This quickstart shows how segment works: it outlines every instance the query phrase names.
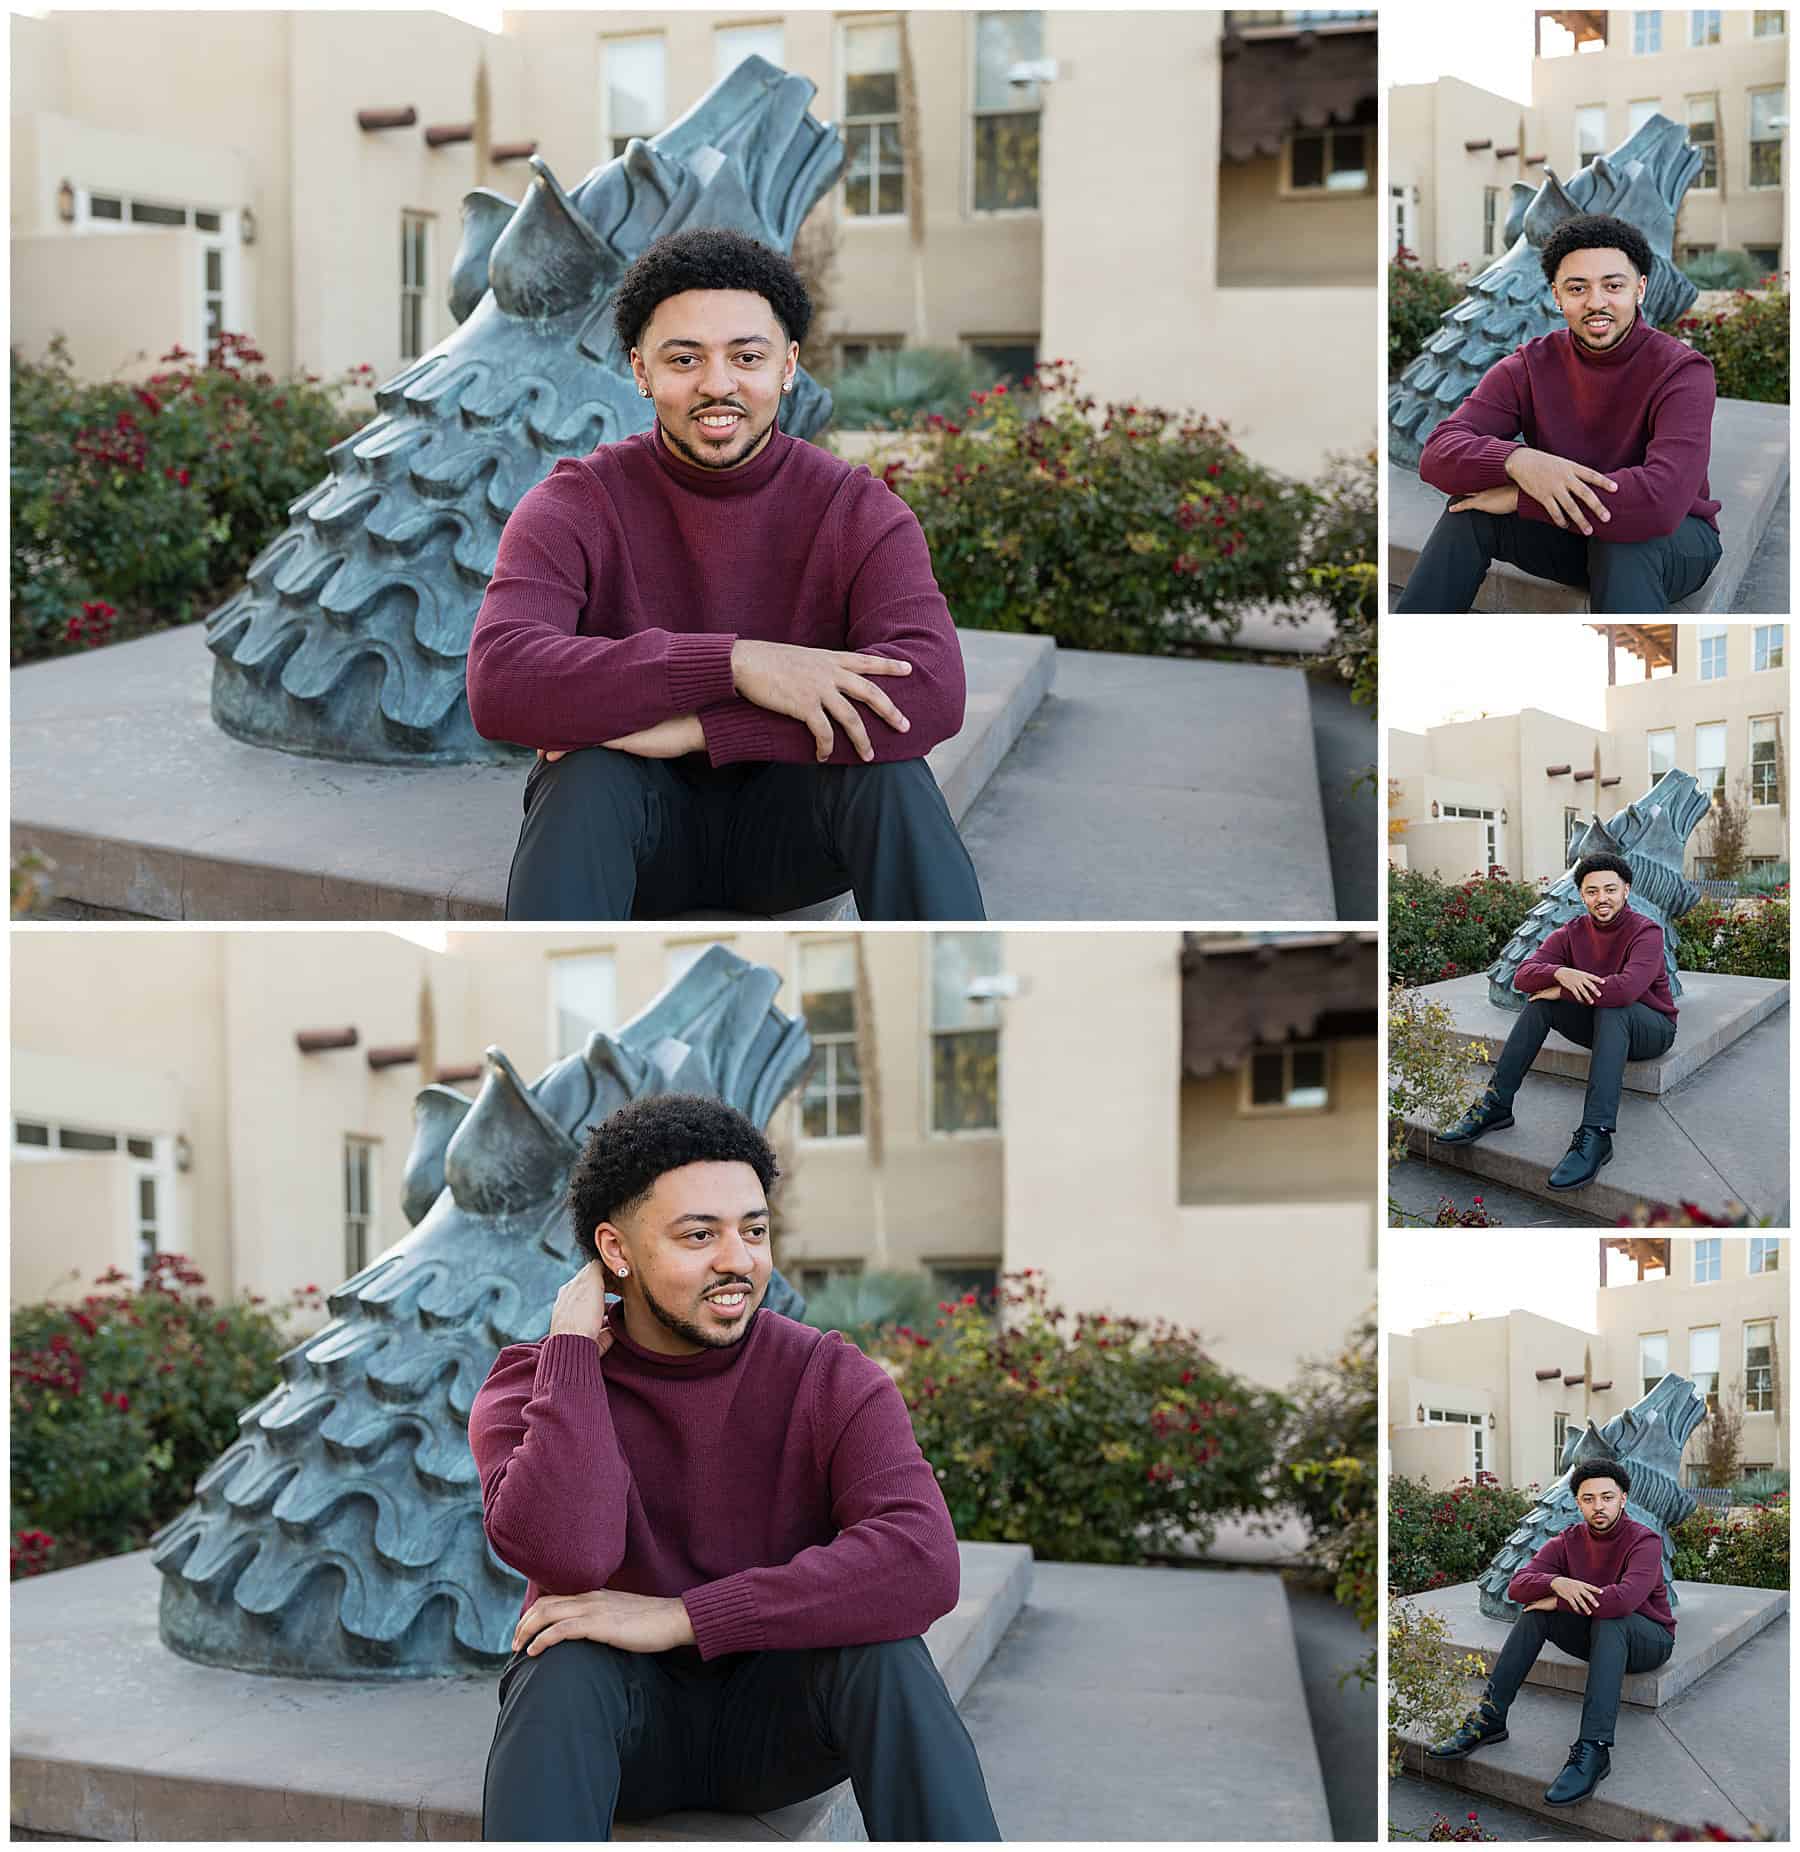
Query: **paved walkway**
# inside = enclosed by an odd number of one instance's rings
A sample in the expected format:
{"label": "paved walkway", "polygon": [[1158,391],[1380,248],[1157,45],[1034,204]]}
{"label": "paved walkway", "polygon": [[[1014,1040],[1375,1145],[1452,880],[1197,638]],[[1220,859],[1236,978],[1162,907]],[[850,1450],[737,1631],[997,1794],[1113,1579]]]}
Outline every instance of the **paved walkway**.
{"label": "paved walkway", "polygon": [[1390,1227],[1433,1227],[1441,1198],[1447,1198],[1459,1209],[1469,1209],[1478,1193],[1489,1215],[1503,1227],[1613,1227],[1616,1223],[1565,1204],[1550,1202],[1418,1157],[1412,1157],[1389,1168]]}
{"label": "paved walkway", "polygon": [[1281,1581],[1269,1573],[1039,1563],[1030,1601],[963,1702],[963,1713],[981,1756],[999,1826],[1008,1841],[1324,1840],[1332,1826]]}
{"label": "paved walkway", "polygon": [[1445,1784],[1425,1782],[1405,1775],[1388,1783],[1390,1838],[1408,1838],[1426,1842],[1437,1817],[1448,1818],[1453,1827],[1466,1824],[1469,1812],[1476,1811],[1480,1827],[1497,1842],[1607,1842],[1602,1835],[1586,1832],[1560,1819],[1545,1819],[1490,1797],[1462,1795]]}
{"label": "paved walkway", "polygon": [[1791,614],[1790,486],[1785,484],[1770,523],[1739,586],[1733,608],[1736,613]]}
{"label": "paved walkway", "polygon": [[1311,1724],[1325,1782],[1335,1840],[1370,1842],[1378,1837],[1378,1797],[1384,1753],[1378,1688],[1343,1676],[1363,1660],[1380,1636],[1375,1630],[1363,1631],[1353,1614],[1329,1594],[1300,1586],[1290,1577],[1287,1593]]}

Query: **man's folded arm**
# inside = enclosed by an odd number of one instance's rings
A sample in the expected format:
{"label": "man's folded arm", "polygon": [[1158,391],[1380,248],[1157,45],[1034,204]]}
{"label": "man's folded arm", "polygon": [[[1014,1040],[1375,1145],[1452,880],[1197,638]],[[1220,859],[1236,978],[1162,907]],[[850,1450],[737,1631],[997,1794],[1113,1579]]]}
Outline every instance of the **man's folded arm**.
{"label": "man's folded arm", "polygon": [[1519,442],[1521,412],[1517,378],[1523,363],[1515,356],[1508,356],[1492,366],[1462,403],[1434,428],[1423,449],[1419,466],[1420,479],[1445,493],[1458,497],[1512,484],[1505,462]]}
{"label": "man's folded arm", "polygon": [[1712,422],[1716,398],[1716,381],[1710,364],[1687,364],[1678,367],[1653,396],[1647,415],[1649,433],[1644,464],[1608,470],[1618,490],[1602,497],[1612,518],[1596,536],[1612,543],[1632,543],[1674,534],[1699,498],[1709,465]]}
{"label": "man's folded arm", "polygon": [[[915,515],[879,484],[888,505],[873,504],[876,531],[850,583],[843,650],[902,659],[911,664],[911,675],[871,677],[910,723],[906,733],[894,728],[865,703],[856,702],[877,763],[922,757],[961,729],[967,688],[961,647],[945,601],[933,575],[927,543]],[[709,756],[715,766],[740,760],[809,763],[817,761],[816,743],[806,724],[736,697],[701,709]],[[863,762],[841,725],[834,722],[834,741],[829,763],[843,765]]]}
{"label": "man's folded arm", "polygon": [[1525,1566],[1516,1572],[1508,1584],[1507,1597],[1523,1607],[1553,1594],[1552,1582],[1555,1577],[1568,1575],[1567,1550],[1563,1535],[1559,1534],[1539,1549]]}
{"label": "man's folded arm", "polygon": [[832,1448],[829,1470],[833,1520],[841,1527],[830,1543],[804,1550],[786,1564],[745,1570],[689,1590],[682,1596],[703,1659],[741,1651],[789,1650],[875,1643],[915,1637],[955,1606],[959,1595],[960,1561],[954,1531],[932,1468],[919,1453],[904,1403],[891,1381],[872,1382]]}
{"label": "man's folded arm", "polygon": [[1620,971],[1605,978],[1595,1008],[1627,1008],[1645,997],[1665,967],[1664,937],[1658,930],[1640,930],[1630,946]]}
{"label": "man's folded arm", "polygon": [[1594,1619],[1622,1618],[1637,1611],[1658,1587],[1662,1576],[1662,1551],[1660,1538],[1652,1534],[1636,1541],[1625,1558],[1618,1581],[1603,1587],[1592,1612]]}
{"label": "man's folded arm", "polygon": [[546,1338],[536,1351],[516,1345],[501,1353],[470,1410],[469,1436],[481,1483],[484,1529],[496,1556],[550,1594],[577,1594],[606,1587],[624,1558],[631,1479],[613,1429],[598,1349],[587,1335],[563,1334]]}
{"label": "man's folded arm", "polygon": [[1557,968],[1567,964],[1570,957],[1568,926],[1555,928],[1541,944],[1534,955],[1519,966],[1512,981],[1512,988],[1529,995],[1555,985]]}
{"label": "man's folded arm", "polygon": [[618,638],[579,635],[578,626],[588,598],[592,563],[588,550],[603,530],[603,514],[577,469],[558,469],[524,495],[502,533],[492,576],[474,627],[468,656],[467,687],[472,721],[481,736],[549,750],[584,748],[629,735],[731,697],[733,688],[730,660],[735,634],[690,634],[651,629]]}

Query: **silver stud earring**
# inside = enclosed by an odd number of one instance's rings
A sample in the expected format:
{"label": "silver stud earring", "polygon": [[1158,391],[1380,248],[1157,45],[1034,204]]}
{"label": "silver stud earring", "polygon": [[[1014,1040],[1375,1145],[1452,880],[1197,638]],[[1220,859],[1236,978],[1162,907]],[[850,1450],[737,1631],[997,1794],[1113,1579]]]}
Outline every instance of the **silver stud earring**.
{"label": "silver stud earring", "polygon": [[640,396],[647,398],[650,396],[647,388],[640,385]]}
{"label": "silver stud earring", "polygon": [[618,1270],[618,1277],[623,1278],[628,1275],[629,1269],[621,1266]]}
{"label": "silver stud earring", "polygon": [[791,392],[792,388],[792,383],[790,380],[789,382],[785,382],[782,389],[784,393]]}

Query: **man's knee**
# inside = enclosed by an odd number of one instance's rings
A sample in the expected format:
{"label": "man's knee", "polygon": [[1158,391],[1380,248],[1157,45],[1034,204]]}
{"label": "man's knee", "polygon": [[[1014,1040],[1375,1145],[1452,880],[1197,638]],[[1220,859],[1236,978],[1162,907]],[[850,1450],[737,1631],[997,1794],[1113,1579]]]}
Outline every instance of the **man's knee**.
{"label": "man's knee", "polygon": [[907,759],[840,767],[836,798],[841,808],[863,815],[873,814],[885,819],[911,820],[932,816],[943,809],[943,799],[928,763],[923,759]]}
{"label": "man's knee", "polygon": [[613,1645],[582,1639],[564,1639],[533,1656],[521,1656],[508,1677],[502,1703],[509,1712],[521,1708],[559,1717],[573,1710],[586,1722],[611,1726],[615,1734],[623,1730],[630,1718],[629,1656]]}
{"label": "man's knee", "polygon": [[1589,586],[1596,601],[1602,600],[1615,583],[1625,579],[1648,579],[1663,588],[1666,597],[1669,562],[1672,550],[1667,539],[1658,538],[1632,542],[1610,541],[1596,537],[1589,540],[1587,548]]}
{"label": "man's knee", "polygon": [[641,808],[648,783],[646,763],[633,755],[602,747],[570,752],[557,761],[546,763],[537,769],[531,783],[529,802],[532,809],[546,802],[587,807],[600,802],[630,809]]}
{"label": "man's knee", "polygon": [[919,1636],[900,1640],[851,1645],[830,1649],[824,1656],[835,1681],[847,1687],[878,1687],[884,1689],[916,1688],[922,1681],[932,1684],[941,1683],[927,1647]]}

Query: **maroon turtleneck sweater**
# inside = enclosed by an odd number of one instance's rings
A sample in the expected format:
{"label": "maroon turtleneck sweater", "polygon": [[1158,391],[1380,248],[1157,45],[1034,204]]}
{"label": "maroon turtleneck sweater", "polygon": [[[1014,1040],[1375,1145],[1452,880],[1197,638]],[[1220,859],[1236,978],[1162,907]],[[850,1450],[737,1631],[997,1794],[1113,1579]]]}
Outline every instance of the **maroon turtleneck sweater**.
{"label": "maroon turtleneck sweater", "polygon": [[[761,708],[735,693],[730,651],[740,637],[899,657],[912,665],[911,675],[879,680],[911,725],[903,734],[859,704],[877,761],[922,757],[962,725],[966,685],[960,647],[917,519],[904,501],[868,471],[776,430],[760,454],[734,470],[706,470],[672,453],[654,429],[561,462],[521,499],[502,533],[495,568],[472,634],[466,675],[471,717],[482,736],[550,750],[588,747],[698,712],[710,761],[815,762],[816,744],[802,721]],[[853,743],[839,726],[831,763],[858,763]]]}
{"label": "maroon turtleneck sweater", "polygon": [[1594,1008],[1622,1008],[1641,1001],[1674,1019],[1678,1014],[1667,976],[1663,929],[1653,920],[1626,905],[1604,929],[1585,912],[1551,932],[1534,957],[1519,966],[1512,987],[1529,995],[1555,985],[1558,966],[1587,972],[1604,980]]}
{"label": "maroon turtleneck sweater", "polygon": [[496,1555],[528,1579],[525,1608],[541,1594],[576,1594],[607,1588],[683,1600],[703,1659],[728,1653],[874,1643],[918,1636],[958,1601],[960,1565],[955,1535],[934,1471],[920,1453],[901,1394],[880,1367],[842,1339],[759,1309],[740,1343],[683,1357],[662,1356],[632,1342],[617,1304],[608,1310],[615,1341],[603,1360],[587,1336],[561,1335],[502,1349],[472,1407],[468,1431],[482,1486],[484,1527]]}
{"label": "maroon turtleneck sweater", "polygon": [[[1525,445],[1601,470],[1619,484],[1616,492],[1597,490],[1612,519],[1593,523],[1597,540],[1632,542],[1671,535],[1690,512],[1716,528],[1720,503],[1710,498],[1707,477],[1716,389],[1712,362],[1681,342],[1653,328],[1640,317],[1618,346],[1598,354],[1579,346],[1566,328],[1526,343],[1491,367],[1463,403],[1431,432],[1418,469],[1423,481],[1454,497],[1512,485],[1504,464],[1522,432]],[[1550,521],[1543,505],[1521,490],[1517,510],[1522,517]]]}
{"label": "maroon turtleneck sweater", "polygon": [[[1585,1582],[1602,1590],[1589,1619],[1616,1619],[1640,1612],[1673,1633],[1677,1627],[1664,1583],[1661,1540],[1655,1530],[1623,1516],[1604,1538],[1596,1538],[1581,1520],[1551,1539],[1510,1579],[1508,1598],[1525,1606],[1552,1594],[1551,1580],[1558,1576]],[[1558,1611],[1574,1611],[1558,1597]]]}

